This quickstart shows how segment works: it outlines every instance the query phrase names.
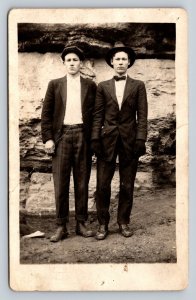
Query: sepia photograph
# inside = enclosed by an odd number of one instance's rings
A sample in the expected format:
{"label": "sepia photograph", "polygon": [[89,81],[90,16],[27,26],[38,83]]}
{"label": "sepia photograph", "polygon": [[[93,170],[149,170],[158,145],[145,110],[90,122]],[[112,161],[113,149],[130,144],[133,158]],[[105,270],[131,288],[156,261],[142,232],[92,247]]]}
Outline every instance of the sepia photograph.
{"label": "sepia photograph", "polygon": [[9,36],[9,188],[10,282],[14,290],[146,290],[183,289],[187,284],[188,177],[187,108],[188,104],[187,89],[187,23],[185,10],[177,9],[17,9],[10,11],[8,28]]}

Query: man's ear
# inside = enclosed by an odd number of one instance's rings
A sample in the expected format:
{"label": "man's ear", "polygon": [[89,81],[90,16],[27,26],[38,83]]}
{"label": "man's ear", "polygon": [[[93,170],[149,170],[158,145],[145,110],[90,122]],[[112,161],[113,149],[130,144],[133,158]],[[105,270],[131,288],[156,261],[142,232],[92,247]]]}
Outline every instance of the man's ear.
{"label": "man's ear", "polygon": [[111,64],[113,67],[113,58],[111,58]]}
{"label": "man's ear", "polygon": [[83,67],[83,61],[80,61],[80,67]]}

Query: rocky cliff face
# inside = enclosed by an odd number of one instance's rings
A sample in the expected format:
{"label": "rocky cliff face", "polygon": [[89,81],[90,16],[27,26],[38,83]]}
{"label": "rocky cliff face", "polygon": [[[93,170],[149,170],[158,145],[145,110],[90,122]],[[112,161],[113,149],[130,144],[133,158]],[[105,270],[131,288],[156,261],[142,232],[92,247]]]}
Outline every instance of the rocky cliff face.
{"label": "rocky cliff face", "polygon": [[41,53],[52,52],[61,52],[65,45],[70,45],[75,44],[84,50],[87,58],[102,58],[111,46],[113,46],[114,42],[120,40],[130,46],[136,51],[138,58],[174,58],[175,54],[175,24],[149,23],[110,23],[100,24],[96,23],[90,24],[79,24],[75,25],[67,24],[28,24],[22,23],[18,25],[18,30],[19,52],[37,52]]}
{"label": "rocky cliff face", "polygon": [[[149,106],[149,115],[147,149],[146,155],[141,158],[135,185],[136,189],[152,189],[163,184],[175,185],[175,134],[176,130],[175,115],[175,61],[167,58],[175,58],[175,28],[173,24],[133,24],[119,23],[117,24],[86,24],[75,26],[63,24],[19,24],[18,30],[19,48],[19,65],[18,74],[20,121],[19,119],[20,141],[20,165],[21,169],[20,198],[20,207],[31,213],[54,213],[54,198],[53,183],[51,173],[51,158],[46,155],[41,138],[40,125],[40,119],[43,101],[49,80],[64,76],[65,70],[59,55],[65,45],[76,44],[84,50],[87,58],[81,71],[82,76],[90,78],[97,83],[113,76],[112,70],[105,62],[103,57],[115,40],[121,40],[134,48],[138,57],[133,67],[129,69],[129,76],[144,81],[146,86]],[[94,209],[95,175],[95,169],[93,168],[89,190],[89,208]],[[118,192],[118,172],[116,172],[112,188],[114,194]],[[74,209],[74,199],[73,188],[71,184],[70,195],[70,208]]]}

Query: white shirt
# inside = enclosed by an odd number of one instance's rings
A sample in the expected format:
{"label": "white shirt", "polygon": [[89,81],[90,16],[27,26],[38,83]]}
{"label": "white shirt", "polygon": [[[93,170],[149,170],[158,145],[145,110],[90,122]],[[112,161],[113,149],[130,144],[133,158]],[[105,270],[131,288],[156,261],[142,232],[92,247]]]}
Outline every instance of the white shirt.
{"label": "white shirt", "polygon": [[117,100],[119,105],[119,109],[121,109],[122,102],[125,88],[126,81],[127,79],[127,75],[124,76],[126,76],[126,80],[115,81],[115,87]]}
{"label": "white shirt", "polygon": [[68,125],[77,124],[83,123],[82,118],[81,96],[81,86],[80,75],[79,75],[76,77],[72,77],[67,74],[67,92],[66,107],[65,111],[64,124]]}

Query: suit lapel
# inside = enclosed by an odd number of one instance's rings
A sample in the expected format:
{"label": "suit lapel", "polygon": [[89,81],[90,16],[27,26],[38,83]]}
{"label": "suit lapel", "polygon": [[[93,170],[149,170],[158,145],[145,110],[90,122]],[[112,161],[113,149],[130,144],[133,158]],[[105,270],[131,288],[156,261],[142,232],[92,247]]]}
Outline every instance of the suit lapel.
{"label": "suit lapel", "polygon": [[63,103],[65,108],[66,108],[67,92],[67,77],[65,77],[67,76],[63,77],[61,82],[60,85],[60,93],[62,100]]}
{"label": "suit lapel", "polygon": [[116,95],[115,83],[114,79],[110,79],[112,80],[109,80],[107,85],[107,89],[109,93],[112,97],[113,99],[117,104],[118,106],[118,103]]}
{"label": "suit lapel", "polygon": [[134,81],[128,76],[127,75],[127,79],[126,81],[124,93],[122,102],[121,106],[121,108],[123,104],[133,91],[134,87]]}
{"label": "suit lapel", "polygon": [[82,108],[83,108],[86,96],[88,89],[88,85],[86,80],[82,77],[80,77],[81,87],[81,104]]}

